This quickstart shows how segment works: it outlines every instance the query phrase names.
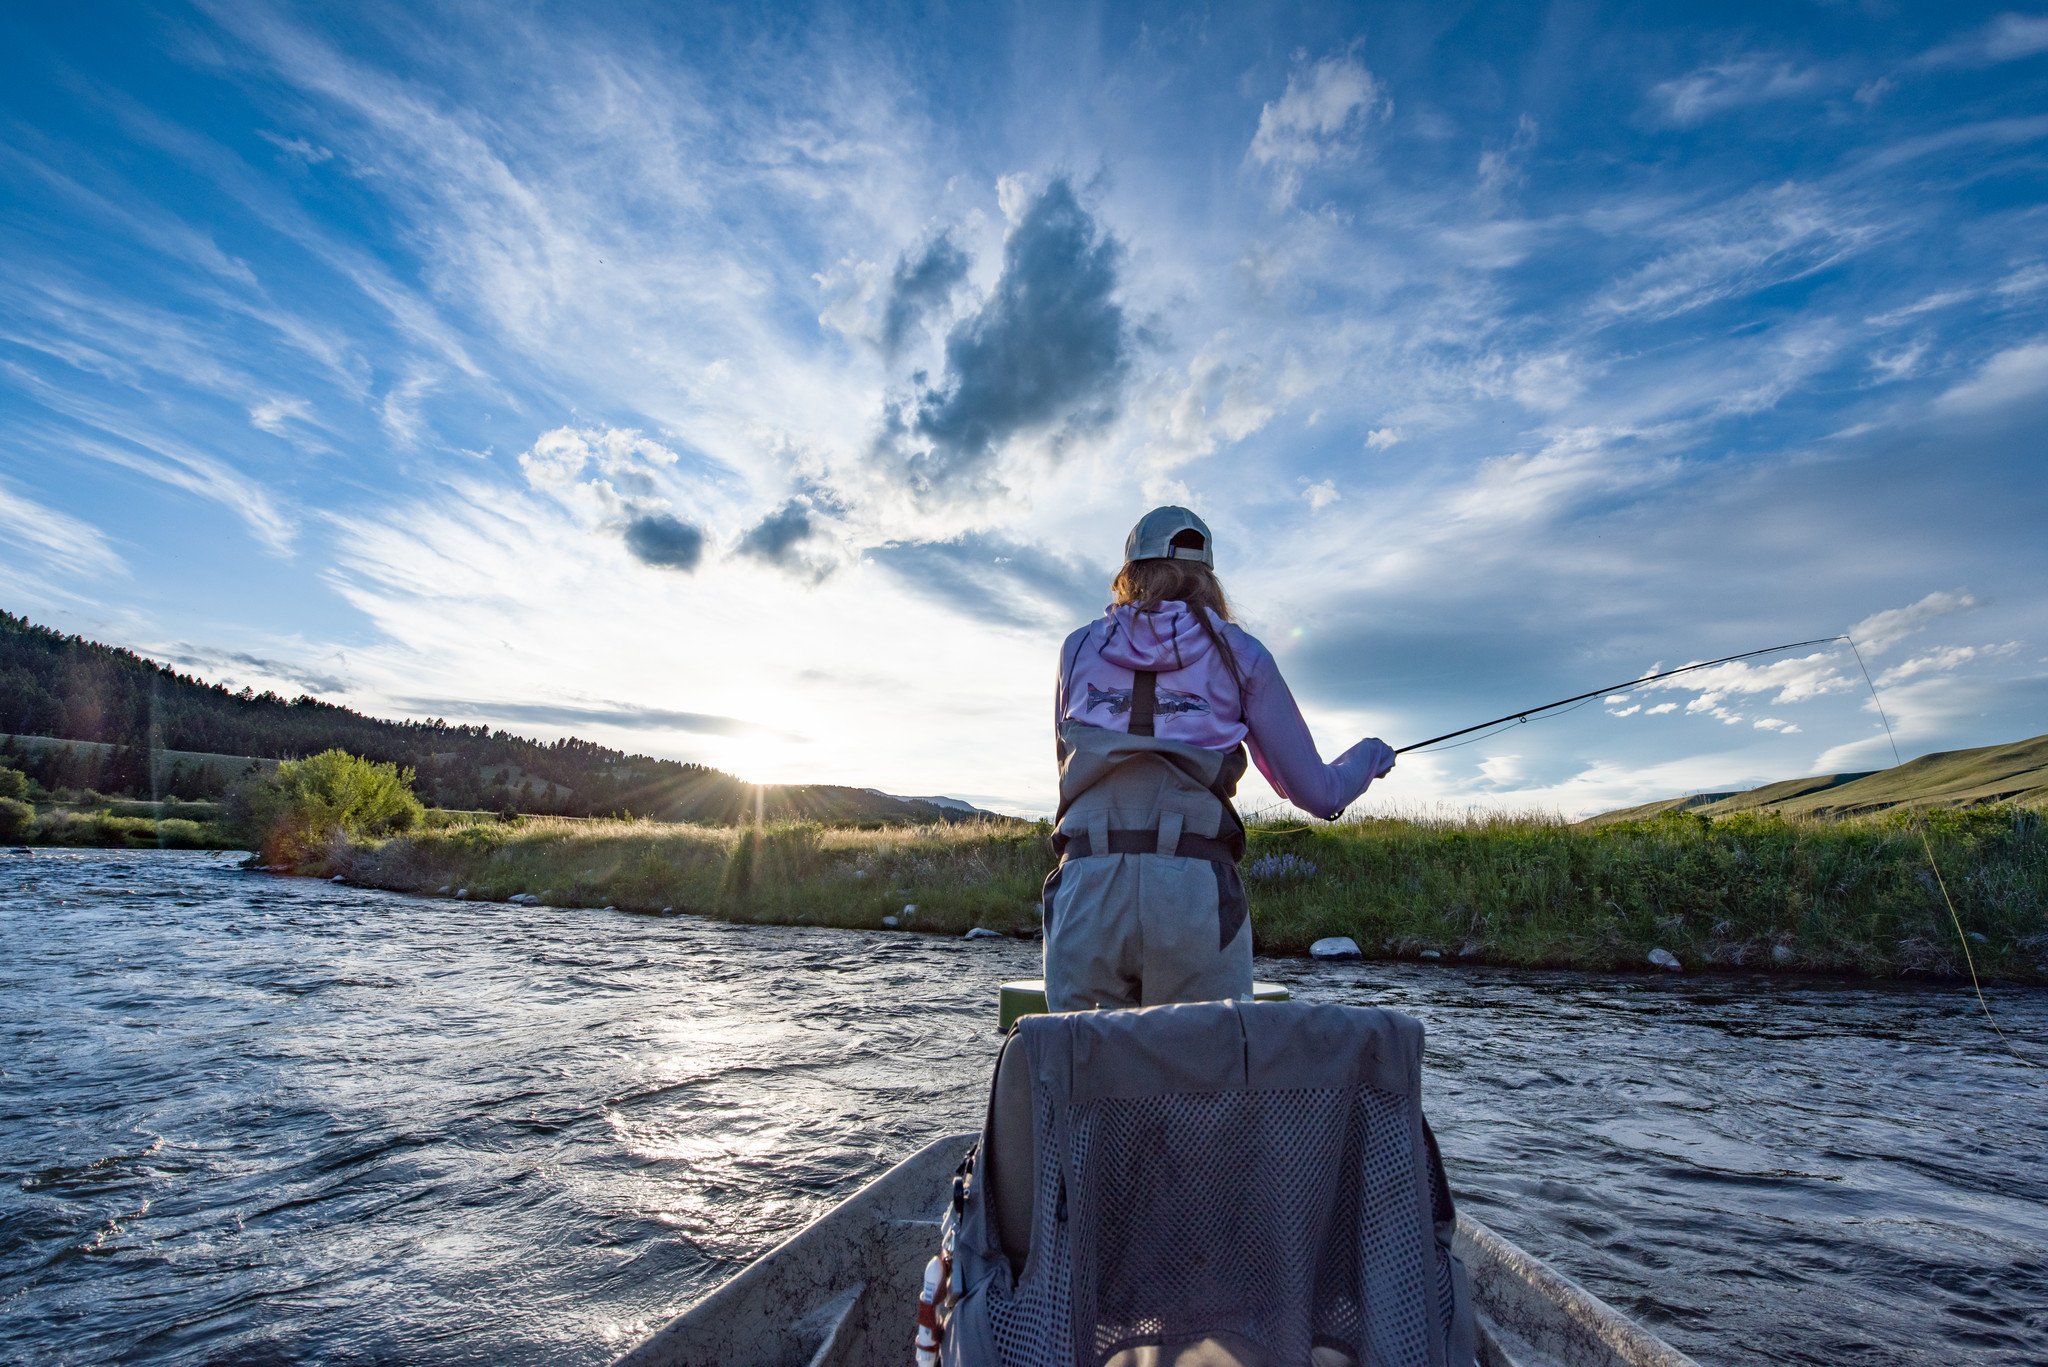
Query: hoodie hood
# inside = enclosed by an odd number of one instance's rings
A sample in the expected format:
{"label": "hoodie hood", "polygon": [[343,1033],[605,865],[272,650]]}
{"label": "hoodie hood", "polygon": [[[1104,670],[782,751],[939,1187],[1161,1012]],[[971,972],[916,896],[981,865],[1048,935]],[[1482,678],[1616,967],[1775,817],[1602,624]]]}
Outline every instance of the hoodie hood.
{"label": "hoodie hood", "polygon": [[1172,600],[1161,602],[1153,611],[1142,611],[1135,605],[1119,605],[1107,609],[1107,629],[1100,651],[1101,659],[1122,669],[1168,673],[1195,666],[1215,651],[1214,641],[1187,603]]}

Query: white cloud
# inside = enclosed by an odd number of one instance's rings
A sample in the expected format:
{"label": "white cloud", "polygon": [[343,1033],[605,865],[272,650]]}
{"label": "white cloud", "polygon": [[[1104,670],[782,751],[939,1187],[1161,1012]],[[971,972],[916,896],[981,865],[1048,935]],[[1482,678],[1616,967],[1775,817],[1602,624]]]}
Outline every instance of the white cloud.
{"label": "white cloud", "polygon": [[1487,780],[1497,785],[1504,785],[1516,782],[1524,776],[1525,772],[1521,755],[1503,755],[1489,757],[1481,761],[1477,767]]}
{"label": "white cloud", "polygon": [[1326,479],[1317,483],[1308,485],[1304,492],[1312,512],[1319,512],[1329,505],[1340,500],[1341,496],[1332,480]]}
{"label": "white cloud", "polygon": [[1891,686],[1924,674],[1952,672],[1968,662],[1975,660],[2009,657],[2018,651],[2021,644],[2015,641],[1996,645],[1946,647],[1907,659],[1880,674],[1875,681],[1881,686]]}
{"label": "white cloud", "polygon": [[[1803,278],[1856,253],[1874,239],[1876,232],[1853,211],[1810,186],[1788,183],[1753,191],[1710,211],[1675,215],[1660,225],[1671,244],[1668,250],[1607,289],[1592,302],[1595,309],[1618,315],[1666,319],[1724,300]],[[1639,232],[1642,225],[1616,224]]]}
{"label": "white cloud", "polygon": [[1888,327],[1904,321],[1970,301],[1979,296],[1977,289],[1944,289],[1930,293],[1908,304],[1868,317],[1865,321],[1873,326]]}
{"label": "white cloud", "polygon": [[418,446],[425,434],[425,425],[420,410],[420,401],[437,387],[437,377],[429,371],[414,370],[388,390],[379,409],[379,419],[385,430],[394,440],[406,446]]}
{"label": "white cloud", "polygon": [[2038,340],[2001,351],[1985,361],[1974,376],[1950,388],[1933,402],[1936,409],[1949,412],[1973,415],[1987,413],[2048,392],[2048,340]]}
{"label": "white cloud", "polygon": [[1931,49],[1915,60],[1914,65],[1938,67],[1947,66],[1984,66],[2025,58],[2048,50],[2048,15],[2032,15],[2009,12],[1996,17],[1977,30]]}
{"label": "white cloud", "polygon": [[1373,450],[1386,450],[1403,440],[1403,434],[1398,430],[1389,426],[1370,430],[1365,441],[1366,448]]}
{"label": "white cloud", "polygon": [[1520,187],[1527,181],[1522,161],[1536,142],[1538,126],[1533,118],[1525,113],[1519,116],[1515,130],[1505,146],[1490,147],[1482,151],[1477,166],[1478,189],[1482,203],[1497,207],[1507,193]]}
{"label": "white cloud", "polygon": [[1662,82],[1652,88],[1651,94],[1669,120],[1680,125],[1694,124],[1731,109],[1802,96],[1832,83],[1832,77],[1817,68],[1802,68],[1782,59],[1748,57],[1705,67],[1686,76]]}
{"label": "white cloud", "polygon": [[1561,352],[1532,357],[1515,368],[1508,388],[1518,402],[1534,411],[1552,413],[1570,408],[1585,392],[1585,366],[1574,356]]}
{"label": "white cloud", "polygon": [[332,150],[301,137],[286,137],[267,130],[258,130],[261,137],[288,155],[309,166],[318,165],[332,159],[334,155]]}
{"label": "white cloud", "polygon": [[1645,715],[1664,715],[1678,710],[1678,704],[1667,702],[1650,707],[1645,711]]}
{"label": "white cloud", "polygon": [[62,576],[91,577],[125,574],[128,568],[97,527],[35,501],[0,480],[0,527],[15,547],[42,560]]}
{"label": "white cloud", "polygon": [[1348,155],[1354,150],[1357,136],[1369,123],[1385,121],[1392,113],[1392,102],[1374,75],[1351,54],[1324,58],[1311,67],[1291,73],[1281,97],[1264,105],[1247,155],[1250,161],[1280,170],[1283,199],[1291,198],[1303,168],[1330,158]]}
{"label": "white cloud", "polygon": [[1633,704],[1625,708],[1608,709],[1609,714],[1618,718],[1627,717],[1636,714],[1642,710],[1641,704]]}
{"label": "white cloud", "polygon": [[1929,344],[1924,340],[1916,340],[1910,344],[1891,351],[1873,354],[1870,359],[1870,368],[1874,377],[1881,383],[1891,383],[1911,378],[1918,373]]}
{"label": "white cloud", "polygon": [[1876,656],[1935,619],[1976,608],[1979,601],[1968,593],[1960,591],[1936,591],[1905,607],[1884,610],[1867,616],[1850,627],[1847,633],[1868,656]]}
{"label": "white cloud", "polygon": [[286,436],[288,421],[311,422],[312,410],[307,400],[295,398],[271,398],[260,403],[248,410],[252,425],[273,435]]}

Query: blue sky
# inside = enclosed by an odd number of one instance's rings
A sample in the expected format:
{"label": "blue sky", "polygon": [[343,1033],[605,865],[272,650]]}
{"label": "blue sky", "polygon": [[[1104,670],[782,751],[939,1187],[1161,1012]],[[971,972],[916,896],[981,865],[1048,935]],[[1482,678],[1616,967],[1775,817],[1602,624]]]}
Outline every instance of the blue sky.
{"label": "blue sky", "polygon": [[[755,779],[836,781],[1042,811],[1053,799],[1047,705],[1056,642],[1102,606],[1128,524],[1155,502],[1187,502],[1210,520],[1241,620],[1274,649],[1326,750],[1375,733],[1395,744],[1684,661],[1857,628],[1909,755],[2047,731],[2048,13],[1992,7],[1839,5],[749,7],[134,6],[8,17],[0,101],[0,596],[13,610],[231,682],[706,761]],[[1364,810],[1531,806],[1570,811],[1890,760],[1852,658],[1834,650],[1700,674],[1402,765]]]}

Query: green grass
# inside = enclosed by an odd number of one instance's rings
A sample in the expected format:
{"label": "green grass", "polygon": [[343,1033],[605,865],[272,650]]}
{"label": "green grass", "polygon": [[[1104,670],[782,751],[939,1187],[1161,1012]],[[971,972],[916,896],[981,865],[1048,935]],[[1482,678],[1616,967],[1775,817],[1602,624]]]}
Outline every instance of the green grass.
{"label": "green grass", "polygon": [[75,810],[58,807],[39,811],[31,828],[15,842],[26,845],[101,848],[245,849],[244,843],[218,821],[198,821],[183,817],[157,817],[121,815],[107,809]]}
{"label": "green grass", "polygon": [[1671,810],[1685,810],[1716,818],[1743,812],[1768,811],[1790,817],[1833,817],[1871,814],[1895,807],[1967,807],[1996,803],[2048,808],[2048,735],[2011,743],[1926,755],[1897,766],[1872,772],[1828,775],[1781,781],[1743,792],[1678,797],[1589,818],[1589,824],[1649,817]]}
{"label": "green grass", "polygon": [[[2048,824],[2038,810],[2002,805],[1837,822],[1748,813],[1712,821],[1689,812],[1589,826],[1535,818],[1358,821],[1317,827],[1254,826],[1245,867],[1260,951],[1298,954],[1323,935],[1350,935],[1369,956],[1605,970],[1644,968],[1651,948],[1671,951],[1689,968],[1747,968],[1885,976],[1965,972],[1957,937],[1911,820],[1924,821],[1981,973],[2006,980],[2048,982]],[[300,871],[410,892],[460,891],[488,901],[531,892],[553,905],[689,912],[748,922],[874,927],[893,914],[909,929],[957,934],[975,925],[1028,934],[1050,857],[1042,830],[993,823],[859,830],[790,822],[757,829],[533,818],[434,827],[385,841],[337,842]]]}
{"label": "green grass", "polygon": [[516,893],[533,893],[552,906],[612,906],[634,912],[688,911],[748,922],[876,927],[914,903],[909,925],[956,934],[978,924],[1005,931],[1035,927],[1037,892],[1049,866],[1045,836],[1032,827],[1009,823],[940,823],[929,826],[861,829],[775,822],[758,829],[635,821],[568,820],[536,817],[431,828],[391,840],[338,843],[303,871],[404,891],[467,890],[471,897],[499,901]]}

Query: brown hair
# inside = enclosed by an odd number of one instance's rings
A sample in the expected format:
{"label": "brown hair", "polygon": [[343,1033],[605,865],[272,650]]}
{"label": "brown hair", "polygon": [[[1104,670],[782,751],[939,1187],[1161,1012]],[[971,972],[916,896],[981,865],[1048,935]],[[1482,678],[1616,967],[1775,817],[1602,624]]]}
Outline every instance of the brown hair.
{"label": "brown hair", "polygon": [[1124,563],[1112,584],[1112,598],[1115,605],[1134,604],[1149,612],[1165,601],[1183,601],[1193,608],[1204,609],[1220,621],[1232,620],[1226,593],[1211,568],[1199,561],[1176,559],[1147,559]]}
{"label": "brown hair", "polygon": [[1154,611],[1163,601],[1185,602],[1216,647],[1242,696],[1244,682],[1235,654],[1216,624],[1231,621],[1231,612],[1226,593],[1212,569],[1201,561],[1159,558],[1125,562],[1112,584],[1113,605],[1135,605],[1142,611]]}

